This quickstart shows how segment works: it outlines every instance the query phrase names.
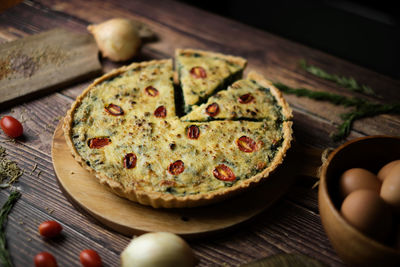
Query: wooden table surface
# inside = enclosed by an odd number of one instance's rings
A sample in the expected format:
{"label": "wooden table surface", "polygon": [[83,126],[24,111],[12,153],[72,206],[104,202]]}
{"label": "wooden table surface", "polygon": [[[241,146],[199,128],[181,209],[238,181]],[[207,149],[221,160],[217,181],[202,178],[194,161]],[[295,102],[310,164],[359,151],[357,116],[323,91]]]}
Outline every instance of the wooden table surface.
{"label": "wooden table surface", "polygon": [[[0,43],[59,27],[63,27],[84,33],[88,24],[100,22],[116,16],[132,18],[147,23],[157,34],[160,40],[145,45],[136,61],[166,58],[172,58],[175,48],[199,48],[242,56],[248,59],[248,69],[257,70],[273,81],[279,81],[291,86],[338,93],[344,95],[356,95],[330,82],[319,79],[303,71],[297,63],[304,58],[310,63],[332,72],[350,76],[375,89],[384,98],[380,101],[389,103],[400,100],[400,82],[321,52],[231,20],[223,18],[177,2],[149,0],[129,1],[73,0],[69,1],[53,0],[26,0],[0,14]],[[73,206],[59,189],[51,159],[51,141],[56,125],[74,100],[91,81],[84,82],[10,108],[0,110],[0,116],[11,115],[23,121],[25,137],[15,143],[9,142],[4,133],[0,133],[0,144],[7,149],[10,158],[17,162],[25,171],[18,184],[23,195],[11,212],[6,229],[6,234],[11,255],[16,266],[32,266],[33,256],[42,251],[49,251],[56,257],[60,266],[79,266],[79,252],[87,248],[95,249],[101,256],[105,266],[118,266],[120,253],[131,239],[107,229],[84,212]],[[286,195],[272,207],[251,221],[228,232],[189,241],[202,266],[219,265],[232,266],[280,253],[292,253],[305,254],[331,266],[343,266],[342,262],[332,248],[321,225],[318,209],[317,190],[311,188],[316,180],[311,178],[303,178],[297,180]],[[297,142],[319,148],[335,147],[341,144],[332,142],[329,136],[340,122],[338,114],[344,112],[344,108],[293,96],[285,95],[294,111],[294,129]],[[362,136],[379,134],[400,135],[400,116],[390,115],[382,115],[357,121],[347,140]],[[46,220],[56,220],[62,223],[64,229],[62,238],[45,241],[37,234],[38,224]],[[103,59],[103,72],[119,66]],[[4,203],[10,191],[1,189],[0,194],[0,203]],[[38,168],[31,173],[36,163]]]}

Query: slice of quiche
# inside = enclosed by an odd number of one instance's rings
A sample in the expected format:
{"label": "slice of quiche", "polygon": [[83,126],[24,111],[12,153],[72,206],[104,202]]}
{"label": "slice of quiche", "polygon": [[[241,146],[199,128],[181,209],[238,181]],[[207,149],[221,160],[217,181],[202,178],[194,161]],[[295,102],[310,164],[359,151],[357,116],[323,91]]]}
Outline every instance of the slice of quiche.
{"label": "slice of quiche", "polygon": [[179,82],[183,92],[184,104],[185,113],[186,112],[190,111],[192,106],[206,101],[208,97],[217,91],[225,88],[233,82],[241,78],[247,62],[244,58],[199,50],[187,49],[177,49],[175,53],[175,63],[179,78]]}
{"label": "slice of quiche", "polygon": [[207,102],[199,106],[194,107],[192,111],[180,119],[187,121],[205,121],[219,119],[226,119],[235,120],[239,119],[281,121],[290,120],[292,115],[287,103],[284,99],[280,91],[269,81],[265,79],[259,74],[253,71],[248,74],[247,78],[237,81],[230,86],[227,90],[223,90],[210,97]]}

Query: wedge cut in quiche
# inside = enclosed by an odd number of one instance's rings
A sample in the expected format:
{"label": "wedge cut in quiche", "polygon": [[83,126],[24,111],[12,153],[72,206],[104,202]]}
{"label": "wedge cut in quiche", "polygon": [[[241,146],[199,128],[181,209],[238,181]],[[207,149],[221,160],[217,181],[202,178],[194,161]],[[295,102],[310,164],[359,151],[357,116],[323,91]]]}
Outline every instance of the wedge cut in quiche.
{"label": "wedge cut in quiche", "polygon": [[199,106],[194,107],[192,111],[181,119],[185,121],[206,121],[220,119],[226,119],[235,120],[239,119],[281,121],[292,120],[292,115],[280,91],[269,81],[265,79],[259,74],[255,72],[250,72],[246,79],[239,80],[232,84],[227,90],[223,90],[210,97],[207,102]]}
{"label": "wedge cut in quiche", "polygon": [[[281,164],[290,145],[292,133],[291,110],[279,92],[263,83],[262,77],[257,74],[249,75],[248,79],[239,81],[223,92],[223,96],[227,101],[217,103],[230,108],[228,99],[235,99],[243,93],[262,98],[269,101],[256,103],[258,109],[268,114],[249,121],[246,114],[233,120],[228,116],[212,121],[202,117],[189,121],[185,121],[175,115],[174,91],[172,79],[172,60],[160,60],[132,64],[113,71],[94,81],[76,100],[67,114],[63,127],[67,143],[77,161],[96,176],[100,182],[108,186],[115,194],[139,203],[158,208],[176,208],[201,206],[220,201],[252,187],[264,180]],[[258,93],[259,88],[269,88],[269,96]],[[257,81],[257,86],[248,84]],[[236,102],[230,105],[235,106]]]}
{"label": "wedge cut in quiche", "polygon": [[209,96],[217,91],[225,88],[233,82],[241,78],[244,69],[246,66],[247,62],[244,58],[199,50],[187,49],[177,49],[175,53],[175,64],[179,78],[179,82],[183,92],[184,104],[185,105],[184,109],[186,112],[190,111],[192,106],[206,101]]}

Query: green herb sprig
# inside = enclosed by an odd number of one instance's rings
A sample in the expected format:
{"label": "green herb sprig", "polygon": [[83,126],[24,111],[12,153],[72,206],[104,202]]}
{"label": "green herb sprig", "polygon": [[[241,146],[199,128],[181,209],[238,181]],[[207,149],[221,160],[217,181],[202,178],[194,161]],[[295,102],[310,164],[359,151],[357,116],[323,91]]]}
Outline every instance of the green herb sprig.
{"label": "green herb sprig", "polygon": [[381,104],[375,103],[356,97],[348,97],[332,93],[311,90],[303,88],[299,88],[295,89],[281,83],[273,83],[277,88],[283,92],[289,94],[293,94],[300,97],[307,97],[311,99],[329,102],[336,105],[341,105],[347,107],[355,107],[355,109],[347,113],[340,114],[340,116],[343,121],[337,128],[338,132],[331,135],[331,136],[334,141],[338,141],[344,139],[349,135],[354,121],[363,118],[370,117],[382,114],[400,114],[400,103],[390,104]]}
{"label": "green herb sprig", "polygon": [[274,83],[275,87],[276,87],[283,92],[289,94],[293,94],[300,97],[307,97],[311,99],[322,101],[326,101],[336,105],[341,105],[347,107],[355,106],[358,107],[364,105],[369,102],[365,100],[360,98],[354,97],[349,98],[349,97],[327,92],[315,91],[303,88],[297,88],[295,89],[283,84],[278,82],[279,83]]}
{"label": "green herb sprig", "polygon": [[371,103],[367,103],[359,107],[355,110],[351,112],[342,114],[340,116],[343,121],[338,127],[338,132],[332,135],[332,139],[335,141],[338,141],[348,136],[351,130],[352,125],[356,120],[364,118],[371,117],[381,114],[400,114],[400,103],[392,104],[386,104],[386,105]]}
{"label": "green herb sprig", "polygon": [[373,96],[379,97],[375,92],[373,89],[366,85],[360,84],[352,77],[350,77],[340,76],[335,74],[331,74],[320,68],[313,65],[308,65],[306,61],[304,59],[299,62],[301,63],[300,64],[301,68],[317,77],[327,80],[335,82],[335,83],[352,91],[368,95]]}
{"label": "green herb sprig", "polygon": [[8,267],[12,267],[13,265],[10,255],[7,248],[5,232],[5,226],[7,219],[8,215],[16,202],[19,198],[21,195],[21,193],[17,191],[12,191],[14,192],[11,192],[7,200],[2,207],[0,211],[0,263],[2,263],[2,266]]}

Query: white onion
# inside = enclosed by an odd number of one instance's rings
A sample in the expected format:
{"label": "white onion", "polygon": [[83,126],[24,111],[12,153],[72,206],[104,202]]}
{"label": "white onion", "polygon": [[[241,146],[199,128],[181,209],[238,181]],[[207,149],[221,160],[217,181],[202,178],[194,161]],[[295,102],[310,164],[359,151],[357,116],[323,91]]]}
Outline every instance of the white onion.
{"label": "white onion", "polygon": [[139,50],[141,43],[141,41],[138,30],[135,24],[131,21],[127,19],[119,18],[115,18],[106,21],[102,23],[94,25],[89,25],[87,29],[93,34],[97,44],[103,56],[108,58],[114,61],[123,61],[128,60],[135,56]]}
{"label": "white onion", "polygon": [[121,267],[153,267],[155,266],[160,267],[190,267],[196,265],[196,260],[193,252],[187,243],[181,238],[175,234],[164,232],[154,232],[145,234],[133,239],[121,254]]}

